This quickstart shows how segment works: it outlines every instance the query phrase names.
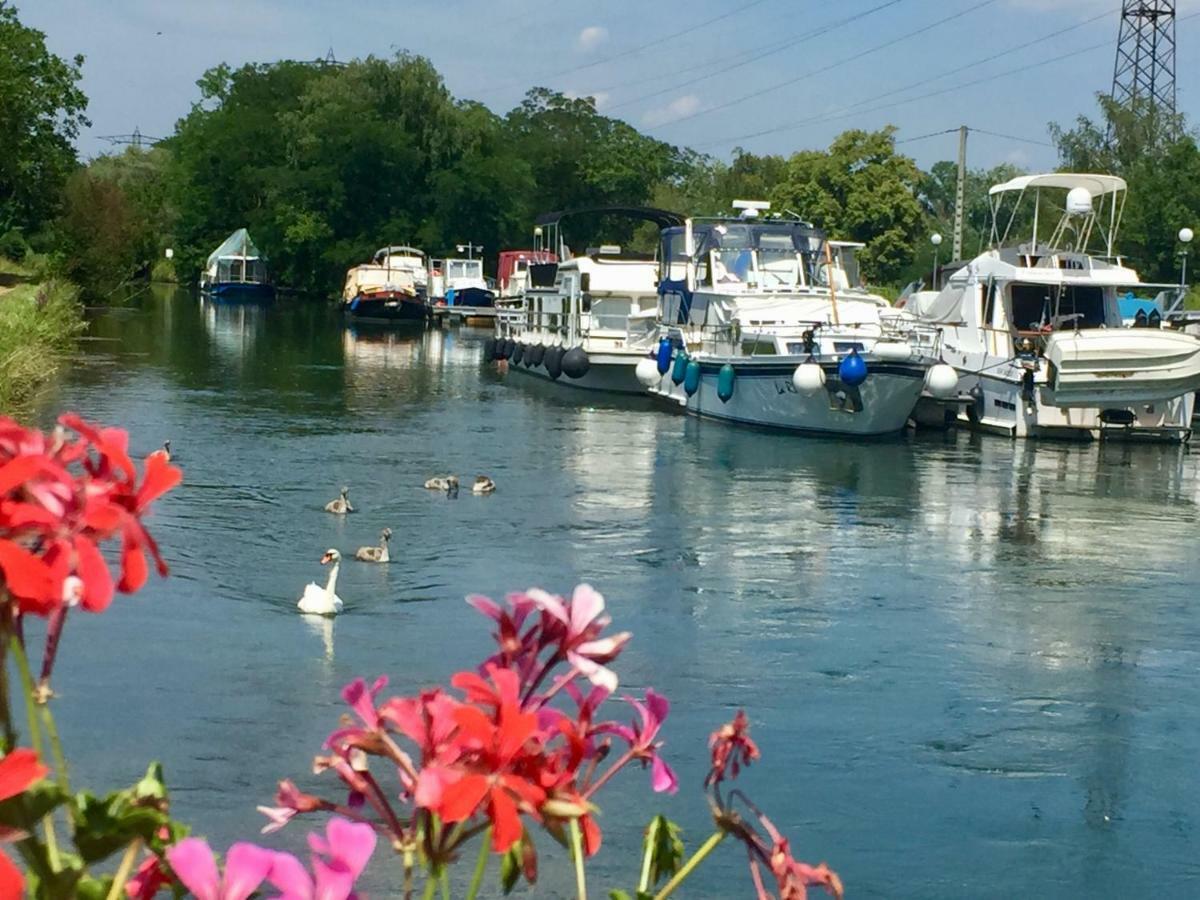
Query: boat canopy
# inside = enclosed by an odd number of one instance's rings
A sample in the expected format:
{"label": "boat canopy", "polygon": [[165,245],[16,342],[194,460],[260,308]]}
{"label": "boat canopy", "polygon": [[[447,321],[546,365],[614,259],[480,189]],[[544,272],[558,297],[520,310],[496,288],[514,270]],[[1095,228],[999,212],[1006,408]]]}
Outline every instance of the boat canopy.
{"label": "boat canopy", "polygon": [[1127,187],[1125,180],[1117,176],[1096,174],[1050,173],[1019,176],[1009,181],[991,187],[989,194],[993,196],[1004,193],[1024,191],[1028,189],[1051,188],[1070,190],[1077,188],[1084,188],[1095,198],[1114,193],[1125,191]]}
{"label": "boat canopy", "polygon": [[389,256],[410,256],[422,259],[426,256],[422,250],[406,245],[400,245],[396,246],[389,246],[381,248],[375,252],[373,260],[380,261]]}
{"label": "boat canopy", "polygon": [[207,257],[206,267],[211,268],[215,262],[221,259],[261,259],[261,254],[251,239],[246,228],[239,228],[234,232],[215,250]]}
{"label": "boat canopy", "polygon": [[685,220],[684,216],[670,211],[648,207],[618,206],[592,207],[542,213],[535,220],[535,224],[541,226],[558,225],[562,219],[586,214],[623,216],[652,222],[660,228],[683,225]]}

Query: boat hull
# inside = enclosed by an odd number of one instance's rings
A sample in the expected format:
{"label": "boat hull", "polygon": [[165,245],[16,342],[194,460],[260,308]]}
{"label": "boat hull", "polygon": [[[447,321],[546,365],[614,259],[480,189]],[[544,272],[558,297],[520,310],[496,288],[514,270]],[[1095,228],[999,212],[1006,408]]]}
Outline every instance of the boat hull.
{"label": "boat hull", "polygon": [[589,353],[589,370],[580,378],[572,378],[563,372],[557,380],[551,378],[544,365],[528,366],[523,363],[509,363],[508,371],[540,378],[561,386],[585,390],[628,395],[645,395],[645,388],[636,377],[636,363],[645,356],[640,353],[619,354],[615,353]]}
{"label": "boat hull", "polygon": [[269,302],[275,298],[275,290],[273,285],[264,283],[232,282],[210,282],[202,285],[202,291],[212,298],[230,302]]}
{"label": "boat hull", "polygon": [[[760,360],[736,358],[700,360],[699,387],[691,397],[667,375],[651,392],[682,405],[690,415],[749,426],[800,433],[870,437],[903,431],[921,395],[929,362],[878,362],[867,357],[869,376],[857,387],[844,384],[839,378],[837,361],[821,363],[827,380],[824,387],[811,394],[802,393],[793,384],[793,372],[808,358],[778,357]],[[734,369],[733,394],[724,402],[719,395],[720,371],[726,363]]]}
{"label": "boat hull", "polygon": [[384,293],[376,295],[361,295],[342,303],[342,311],[351,318],[373,321],[404,322],[416,323],[427,321],[430,309],[422,299],[405,294]]}

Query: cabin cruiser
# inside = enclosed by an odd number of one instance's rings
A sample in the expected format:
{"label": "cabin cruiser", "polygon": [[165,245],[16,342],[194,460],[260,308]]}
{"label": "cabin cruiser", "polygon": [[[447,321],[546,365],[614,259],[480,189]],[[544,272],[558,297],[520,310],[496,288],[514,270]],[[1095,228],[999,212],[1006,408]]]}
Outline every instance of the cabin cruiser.
{"label": "cabin cruiser", "polygon": [[200,285],[202,292],[215,299],[249,301],[268,301],[274,298],[274,288],[269,280],[265,259],[254,244],[246,228],[239,228],[209,255],[201,275]]}
{"label": "cabin cruiser", "polygon": [[439,305],[444,304],[451,307],[490,308],[494,305],[495,294],[484,276],[482,259],[468,258],[449,258],[442,260],[430,260],[428,286],[430,301]]}
{"label": "cabin cruiser", "polygon": [[639,363],[638,375],[646,389],[697,416],[792,431],[865,436],[901,431],[927,385],[940,393],[953,392],[958,379],[949,367],[936,365],[937,331],[907,320],[859,282],[855,253],[863,244],[828,240],[821,231],[796,217],[760,216],[770,204],[737,200],[738,218],[692,219],[662,232],[659,317],[660,335],[653,357]]}
{"label": "cabin cruiser", "polygon": [[[960,373],[960,390],[955,398],[923,398],[919,418],[954,421],[1016,437],[1062,437],[1075,438],[1157,436],[1180,439],[1189,437],[1195,392],[1200,386],[1200,339],[1163,324],[1183,301],[1179,285],[1147,285],[1114,250],[1127,188],[1123,179],[1108,175],[1058,173],[1019,177],[991,188],[991,248],[952,273],[941,290],[917,291],[905,298],[904,312],[943,333],[943,358]],[[1124,326],[1120,301],[1130,293],[1143,293],[1157,289],[1162,315],[1134,315],[1133,327]],[[1058,221],[1048,239],[1041,239],[1046,223]],[[1022,226],[1031,230],[1024,241],[1014,236]]]}
{"label": "cabin cruiser", "polygon": [[519,307],[501,310],[495,340],[485,349],[494,358],[508,360],[510,371],[523,372],[580,388],[627,394],[644,394],[645,390],[636,377],[636,366],[656,344],[657,284],[658,266],[652,253],[629,252],[614,244],[590,247],[582,256],[572,256],[562,236],[562,220],[584,214],[614,216],[649,221],[661,228],[683,223],[682,216],[662,210],[632,207],[608,207],[546,214],[537,219],[538,227],[550,229],[558,239],[557,261],[529,266],[530,284],[522,293]]}
{"label": "cabin cruiser", "polygon": [[500,301],[517,301],[522,297],[525,290],[531,285],[530,274],[533,267],[557,263],[557,257],[553,252],[541,249],[531,250],[503,250],[498,254],[497,275],[497,294]]}
{"label": "cabin cruiser", "polygon": [[352,318],[388,321],[425,321],[428,316],[428,276],[424,251],[408,246],[389,246],[377,250],[370,263],[348,269],[342,295],[342,310]]}

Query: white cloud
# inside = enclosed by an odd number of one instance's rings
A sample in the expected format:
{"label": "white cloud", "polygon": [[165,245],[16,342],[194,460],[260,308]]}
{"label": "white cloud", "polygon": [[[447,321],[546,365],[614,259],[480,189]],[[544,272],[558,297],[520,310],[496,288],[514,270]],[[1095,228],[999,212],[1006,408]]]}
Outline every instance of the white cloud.
{"label": "white cloud", "polygon": [[602,26],[591,25],[582,29],[578,35],[577,42],[579,49],[585,51],[591,51],[607,41],[609,34],[608,29]]}
{"label": "white cloud", "polygon": [[655,126],[665,124],[690,115],[698,111],[700,107],[700,98],[692,93],[678,97],[665,106],[652,109],[646,112],[642,118],[643,123],[649,126]]}

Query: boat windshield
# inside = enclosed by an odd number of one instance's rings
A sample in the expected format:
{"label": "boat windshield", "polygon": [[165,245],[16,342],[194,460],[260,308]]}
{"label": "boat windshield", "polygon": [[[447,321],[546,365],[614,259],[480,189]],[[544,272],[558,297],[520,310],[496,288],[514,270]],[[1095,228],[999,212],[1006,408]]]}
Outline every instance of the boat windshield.
{"label": "boat windshield", "polygon": [[718,223],[704,234],[700,249],[707,252],[709,266],[706,274],[710,283],[716,286],[744,286],[761,290],[792,290],[806,286],[810,280],[821,239],[811,228],[800,223],[777,222],[747,223]]}
{"label": "boat windshield", "polygon": [[481,260],[446,260],[446,277],[452,279],[481,279],[483,275]]}

